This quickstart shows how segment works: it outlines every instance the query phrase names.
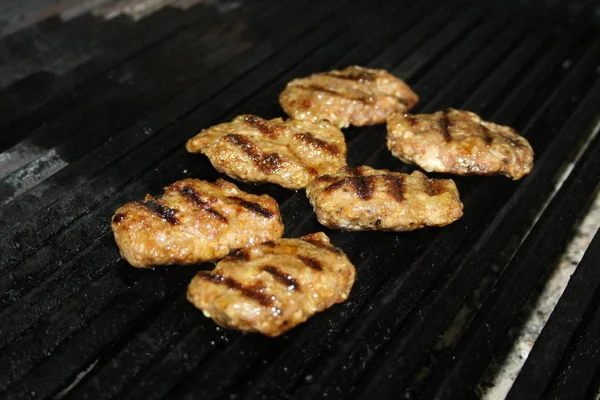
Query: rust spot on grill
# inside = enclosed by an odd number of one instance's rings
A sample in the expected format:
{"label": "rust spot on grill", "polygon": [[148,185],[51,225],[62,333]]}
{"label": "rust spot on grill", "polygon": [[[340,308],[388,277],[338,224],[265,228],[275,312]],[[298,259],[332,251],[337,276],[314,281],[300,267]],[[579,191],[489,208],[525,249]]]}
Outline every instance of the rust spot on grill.
{"label": "rust spot on grill", "polygon": [[114,215],[112,221],[113,223],[118,224],[124,220],[126,216],[126,215],[122,213],[118,213]]}
{"label": "rust spot on grill", "polygon": [[434,179],[427,179],[423,182],[425,182],[425,189],[426,193],[430,196],[434,196],[444,191],[444,186],[442,181]]}
{"label": "rust spot on grill", "polygon": [[338,147],[325,141],[315,137],[310,133],[296,133],[295,137],[310,146],[314,148],[320,149],[325,151],[333,155],[339,155],[339,151]]}
{"label": "rust spot on grill", "polygon": [[240,148],[257,166],[262,172],[270,174],[275,172],[280,168],[284,161],[280,155],[276,153],[265,155],[261,152],[251,140],[241,135],[235,134],[228,134],[223,137],[231,143],[240,147]]}
{"label": "rust spot on grill", "polygon": [[404,181],[404,176],[399,176],[388,174],[380,176],[386,182],[387,186],[387,193],[397,201],[401,202],[405,200],[404,193],[405,188]]}
{"label": "rust spot on grill", "polygon": [[273,304],[274,300],[273,296],[269,296],[258,289],[253,287],[248,287],[232,278],[223,275],[219,273],[213,273],[209,271],[199,271],[196,276],[202,279],[213,283],[227,286],[230,289],[238,291],[244,296],[253,300],[264,306],[269,306]]}
{"label": "rust spot on grill", "polygon": [[262,133],[271,138],[277,136],[278,130],[267,121],[259,117],[250,115],[245,118],[245,122],[249,125],[257,129]]}
{"label": "rust spot on grill", "polygon": [[234,262],[238,261],[242,262],[243,261],[249,261],[250,259],[250,251],[247,249],[241,249],[229,255],[227,258],[230,261],[234,261]]}
{"label": "rust spot on grill", "polygon": [[452,125],[452,123],[449,117],[449,112],[451,112],[447,109],[443,111],[442,112],[442,116],[439,120],[439,124],[441,131],[443,137],[445,142],[450,142],[452,139],[451,135],[449,130]]}
{"label": "rust spot on grill", "polygon": [[140,204],[148,209],[168,222],[174,225],[179,224],[179,221],[176,216],[177,210],[168,207],[153,200],[145,200],[138,203]]}
{"label": "rust spot on grill", "polygon": [[188,199],[195,205],[201,209],[204,210],[223,222],[227,223],[228,222],[227,218],[217,211],[210,207],[209,203],[201,199],[199,194],[195,191],[193,187],[189,186],[184,186],[179,192]]}
{"label": "rust spot on grill", "polygon": [[[323,269],[322,264],[318,259],[302,255],[297,255],[297,258],[300,260],[305,264],[311,268],[320,271],[324,270]],[[313,241],[311,243],[316,245]],[[305,240],[307,239],[302,239]]]}
{"label": "rust spot on grill", "polygon": [[233,197],[228,197],[238,203],[241,206],[257,214],[267,218],[271,218],[275,216],[271,211],[263,207],[259,204],[251,202],[235,196],[231,196]]}
{"label": "rust spot on grill", "polygon": [[349,186],[353,188],[361,200],[368,200],[372,197],[375,186],[375,182],[376,178],[373,176],[356,176],[352,177],[348,177],[344,178],[337,182],[332,184],[324,189],[329,192],[338,189],[345,186]]}
{"label": "rust spot on grill", "polygon": [[268,273],[272,276],[278,281],[282,283],[287,286],[289,290],[294,291],[300,291],[300,286],[298,282],[290,275],[285,273],[275,266],[268,265],[260,268],[264,271]]}

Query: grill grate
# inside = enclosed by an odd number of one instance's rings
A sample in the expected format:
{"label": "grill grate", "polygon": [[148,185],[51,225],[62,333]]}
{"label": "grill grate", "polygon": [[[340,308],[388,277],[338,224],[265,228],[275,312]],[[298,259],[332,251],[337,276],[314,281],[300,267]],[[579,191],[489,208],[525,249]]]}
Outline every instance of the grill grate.
{"label": "grill grate", "polygon": [[[203,4],[184,12],[165,9],[138,23],[124,21],[102,22],[85,15],[67,23],[51,21],[1,39],[3,44],[28,43],[19,62],[37,73],[25,78],[15,73],[0,95],[0,111],[12,117],[1,121],[0,157],[0,255],[0,395],[7,398],[222,398],[334,398],[465,397],[472,394],[486,366],[505,344],[508,332],[537,283],[545,279],[571,236],[571,229],[595,194],[600,174],[600,137],[593,138],[562,187],[554,194],[555,181],[564,163],[598,131],[600,95],[600,40],[595,22],[582,17],[593,14],[594,2],[573,2],[565,9],[539,1],[508,4],[433,0],[425,2],[383,0],[379,2],[335,0],[311,8],[307,2],[245,1],[238,9],[224,13]],[[281,114],[276,101],[278,93],[291,78],[351,64],[386,68],[409,82],[422,99],[415,111],[431,112],[449,106],[471,110],[523,132],[536,151],[536,165],[531,175],[516,183],[501,177],[456,179],[465,207],[465,217],[448,227],[403,234],[330,232],[319,225],[303,193],[288,191],[273,185],[239,185],[245,191],[271,194],[280,204],[288,237],[323,230],[345,251],[357,267],[357,281],[348,301],[316,316],[283,337],[272,339],[220,329],[185,301],[185,288],[196,270],[172,267],[153,271],[135,270],[120,258],[107,222],[117,206],[187,176],[213,180],[218,176],[206,158],[187,154],[182,144],[199,129],[246,112],[272,118]],[[592,264],[599,247],[596,237],[511,391],[511,396],[561,397],[566,389],[582,398],[598,390],[598,280]],[[75,67],[68,64],[78,50],[67,46],[59,64],[70,67],[63,75],[40,71],[32,29],[51,38],[101,31],[105,23],[111,26],[95,40],[104,52]],[[363,164],[407,172],[413,169],[394,159],[384,147],[384,126],[347,130],[349,165]],[[492,285],[482,291],[481,304],[450,347],[439,351],[436,344],[494,264],[500,269]],[[32,96],[42,79],[45,96]]]}

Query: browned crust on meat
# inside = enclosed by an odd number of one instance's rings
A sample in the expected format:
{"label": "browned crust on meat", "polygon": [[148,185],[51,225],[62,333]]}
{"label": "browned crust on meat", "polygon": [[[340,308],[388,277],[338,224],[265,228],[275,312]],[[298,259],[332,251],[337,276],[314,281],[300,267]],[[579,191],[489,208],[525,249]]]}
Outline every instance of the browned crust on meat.
{"label": "browned crust on meat", "polygon": [[532,170],[534,159],[534,153],[528,141],[509,127],[482,120],[479,116],[471,112],[452,109],[448,109],[431,114],[412,115],[398,113],[389,118],[387,128],[387,145],[394,156],[405,162],[415,164],[429,172],[442,172],[463,175],[489,175],[502,174],[515,180],[520,179]]}
{"label": "browned crust on meat", "polygon": [[199,272],[189,285],[187,295],[188,300],[221,326],[253,332],[258,332],[268,336],[278,336],[305,321],[311,316],[347,299],[355,278],[355,269],[343,252],[330,244],[328,237],[321,232],[296,239],[281,239],[265,244],[260,244],[243,250],[243,257],[238,253],[219,262],[214,270]]}
{"label": "browned crust on meat", "polygon": [[[276,201],[267,195],[258,196],[245,193],[233,184],[220,179],[214,183],[193,179],[185,179],[166,187],[162,195],[153,197],[149,196],[143,201],[130,202],[117,209],[111,220],[111,226],[122,256],[133,266],[141,268],[176,264],[185,265],[214,260],[225,256],[232,250],[281,237],[284,228]],[[245,254],[241,251],[238,256]]]}
{"label": "browned crust on meat", "polygon": [[336,70],[314,74],[308,77],[295,79],[289,83],[279,97],[280,104],[286,113],[292,118],[312,121],[327,120],[338,127],[343,128],[350,125],[361,126],[383,123],[393,113],[407,111],[417,103],[418,97],[408,85],[385,70],[368,68],[357,66],[351,66],[341,70]]}
{"label": "browned crust on meat", "polygon": [[320,222],[327,227],[348,230],[385,230],[402,231],[411,230],[427,226],[444,226],[462,217],[462,205],[455,183],[450,180],[430,179],[420,172],[416,171],[409,175],[385,170],[377,170],[364,166],[354,168],[341,168],[336,174],[319,177],[307,187],[307,195]]}
{"label": "browned crust on meat", "polygon": [[217,170],[237,179],[254,182],[272,182],[291,189],[302,189],[317,176],[334,171],[345,164],[346,150],[345,140],[341,131],[325,121],[316,122],[275,119],[269,121],[253,115],[240,115],[230,122],[217,125],[204,130],[187,142],[186,147],[189,152],[199,152],[207,155],[213,165]]}

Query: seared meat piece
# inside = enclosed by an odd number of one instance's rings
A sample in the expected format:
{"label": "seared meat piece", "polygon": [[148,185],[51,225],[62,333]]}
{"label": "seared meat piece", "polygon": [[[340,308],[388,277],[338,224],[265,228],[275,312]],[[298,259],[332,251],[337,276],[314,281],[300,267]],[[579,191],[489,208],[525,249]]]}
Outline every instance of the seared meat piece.
{"label": "seared meat piece", "polygon": [[528,141],[511,128],[482,120],[479,116],[471,112],[452,109],[448,109],[431,114],[412,115],[408,114],[396,114],[389,119],[387,125],[387,145],[394,156],[408,163],[414,163],[429,172],[444,172],[462,175],[485,175],[502,174],[517,180],[529,173],[533,166],[534,153]]}
{"label": "seared meat piece", "polygon": [[418,97],[406,83],[384,70],[367,68],[356,66],[351,66],[344,69],[314,74],[308,77],[295,79],[288,83],[286,87],[279,97],[279,101],[285,112],[294,119],[308,120],[312,121],[327,120],[340,128],[344,128],[350,125],[361,126],[384,123],[387,117],[396,112],[403,112],[412,108],[418,102]]}
{"label": "seared meat piece", "polygon": [[112,218],[111,226],[122,255],[132,266],[140,268],[175,264],[192,264],[219,259],[225,256],[232,250],[279,238],[283,235],[284,228],[276,201],[268,195],[257,196],[243,192],[235,185],[220,178],[214,183],[193,179],[184,179],[166,187],[162,196],[147,196],[145,200],[127,203],[118,209]]}
{"label": "seared meat piece", "polygon": [[187,142],[186,147],[189,152],[195,153],[200,152],[205,154],[217,170],[237,179],[254,182],[271,182],[290,189],[302,189],[317,176],[334,171],[346,164],[346,144],[342,132],[325,121],[314,123],[307,121],[284,120],[278,118],[268,121],[254,115],[240,115],[231,122],[220,124],[204,130]]}
{"label": "seared meat piece", "polygon": [[377,230],[408,231],[427,226],[443,226],[451,223],[461,217],[463,208],[455,183],[448,179],[429,179],[422,172],[414,171],[411,175],[385,170],[378,170],[365,166],[355,168],[343,167],[335,174],[322,176],[313,181],[307,188],[307,195],[320,222],[327,227],[348,230]]}
{"label": "seared meat piece", "polygon": [[273,337],[280,335],[306,320],[313,315],[347,299],[355,278],[355,268],[341,250],[332,246],[327,236],[319,232],[296,239],[282,239],[261,244],[238,251],[219,262],[213,271],[200,271],[188,286],[187,299],[208,316],[221,326],[259,333]]}

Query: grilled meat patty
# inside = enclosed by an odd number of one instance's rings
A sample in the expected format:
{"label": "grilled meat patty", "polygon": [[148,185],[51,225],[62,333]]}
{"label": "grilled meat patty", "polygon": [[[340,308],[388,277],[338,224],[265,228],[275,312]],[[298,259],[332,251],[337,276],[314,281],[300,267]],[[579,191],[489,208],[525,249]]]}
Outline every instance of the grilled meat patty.
{"label": "grilled meat patty", "polygon": [[339,127],[344,128],[350,125],[361,126],[384,123],[387,117],[396,112],[404,112],[412,108],[418,102],[418,97],[406,83],[384,70],[367,68],[356,66],[351,66],[341,70],[336,70],[314,74],[308,77],[295,79],[288,83],[286,87],[279,97],[279,102],[286,113],[292,118],[311,121],[326,120]]}
{"label": "grilled meat patty", "polygon": [[273,337],[280,335],[303,322],[313,315],[347,299],[355,278],[355,268],[341,250],[332,246],[327,235],[319,232],[296,239],[280,239],[243,249],[221,260],[213,271],[201,271],[193,279],[188,288],[187,299],[208,316],[221,326],[259,333]]}
{"label": "grilled meat patty", "polygon": [[117,209],[112,219],[111,226],[122,256],[133,266],[139,268],[176,264],[191,264],[218,259],[225,256],[232,250],[279,238],[283,235],[284,228],[276,201],[268,195],[257,196],[243,192],[234,184],[221,179],[214,183],[193,179],[184,179],[164,188],[164,195],[153,197],[149,196],[143,201],[130,202]]}
{"label": "grilled meat patty", "polygon": [[509,127],[482,120],[479,116],[471,112],[452,109],[448,109],[431,114],[412,115],[399,113],[389,118],[387,125],[387,145],[394,156],[405,162],[415,164],[427,171],[443,172],[464,175],[485,175],[502,174],[516,180],[528,174],[533,166],[534,153],[528,141]]}
{"label": "grilled meat patty", "polygon": [[217,170],[237,179],[254,182],[271,182],[290,189],[302,189],[317,176],[331,172],[346,164],[346,144],[342,132],[332,125],[324,121],[317,122],[275,119],[269,121],[253,115],[240,115],[231,122],[220,124],[204,130],[187,142],[186,147],[189,152],[205,154]]}
{"label": "grilled meat patty", "polygon": [[377,230],[408,231],[427,226],[443,226],[449,224],[462,216],[463,207],[454,181],[447,179],[430,179],[419,171],[414,171],[411,175],[385,170],[377,170],[367,166],[353,167],[343,167],[335,174],[320,176],[307,187],[307,195],[320,222],[327,227],[348,230]]}

